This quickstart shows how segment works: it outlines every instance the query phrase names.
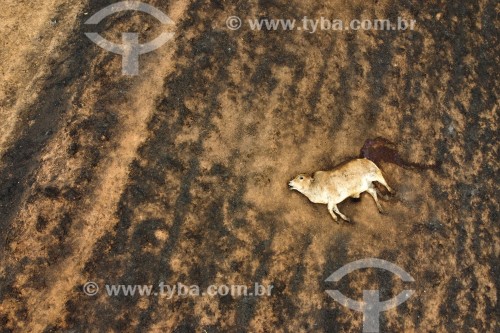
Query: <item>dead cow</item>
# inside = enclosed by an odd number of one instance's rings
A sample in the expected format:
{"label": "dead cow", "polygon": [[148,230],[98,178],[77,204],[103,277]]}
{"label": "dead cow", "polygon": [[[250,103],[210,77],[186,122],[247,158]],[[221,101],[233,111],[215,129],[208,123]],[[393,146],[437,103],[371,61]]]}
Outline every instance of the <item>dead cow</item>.
{"label": "dead cow", "polygon": [[306,196],[313,203],[327,204],[328,210],[333,219],[338,222],[337,214],[343,219],[350,222],[350,219],[341,213],[338,209],[337,204],[349,197],[355,198],[359,198],[361,193],[366,191],[373,197],[380,213],[384,213],[377,197],[377,192],[373,182],[376,181],[386,187],[389,192],[392,192],[384,178],[380,169],[371,161],[364,158],[352,160],[337,167],[330,171],[318,171],[314,173],[312,177],[305,174],[300,174],[288,183],[290,189],[298,191]]}

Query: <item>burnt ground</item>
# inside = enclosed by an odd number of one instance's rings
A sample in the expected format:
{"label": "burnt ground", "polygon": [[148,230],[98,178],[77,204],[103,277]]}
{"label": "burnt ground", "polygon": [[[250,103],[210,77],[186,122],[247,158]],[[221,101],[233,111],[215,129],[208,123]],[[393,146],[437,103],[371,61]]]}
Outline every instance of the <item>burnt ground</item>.
{"label": "burnt ground", "polygon": [[[2,10],[0,162],[0,332],[361,332],[362,315],[337,304],[324,291],[337,288],[350,297],[360,300],[364,289],[379,289],[383,300],[411,287],[416,293],[406,303],[381,315],[380,332],[498,332],[499,309],[498,144],[498,4],[494,1],[461,2],[443,1],[333,1],[313,3],[298,1],[146,1],[168,14],[176,23],[174,41],[140,58],[141,74],[136,77],[121,76],[121,57],[100,49],[83,35],[93,29],[83,24],[92,14],[114,1],[83,1],[52,0],[39,3],[6,0]],[[341,203],[338,208],[357,223],[333,223],[324,205],[312,205],[300,193],[288,191],[286,184],[297,173],[328,169],[360,154],[366,140],[378,138],[389,144],[387,150],[372,153],[397,194],[382,203],[387,213],[381,216],[368,195]],[[415,31],[322,31],[312,34],[296,31],[252,31],[247,25],[234,32],[224,24],[229,15],[251,18],[386,18],[394,20],[399,16],[417,20]],[[162,283],[206,286],[214,284],[274,285],[271,297],[108,297],[103,284],[155,284]],[[119,41],[121,31],[139,31],[146,42],[164,29],[149,15],[126,12],[110,16],[96,28],[111,40]],[[416,282],[407,284],[383,270],[359,270],[335,284],[324,279],[348,262],[371,257],[392,261],[412,275]],[[89,280],[102,286],[98,296],[85,296],[81,287]]]}

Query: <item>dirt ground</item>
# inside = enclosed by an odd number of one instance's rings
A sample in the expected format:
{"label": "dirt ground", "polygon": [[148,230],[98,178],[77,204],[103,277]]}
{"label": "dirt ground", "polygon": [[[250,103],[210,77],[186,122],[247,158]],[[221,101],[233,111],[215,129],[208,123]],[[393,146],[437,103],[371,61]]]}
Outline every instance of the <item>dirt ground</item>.
{"label": "dirt ground", "polygon": [[[366,289],[378,289],[384,301],[407,289],[415,290],[414,296],[398,307],[381,314],[380,332],[500,332],[499,287],[500,267],[498,118],[498,15],[500,8],[496,1],[300,1],[146,0],[175,21],[175,38],[156,51],[140,56],[140,76],[121,76],[121,57],[95,46],[83,33],[96,30],[117,43],[123,31],[140,32],[141,41],[149,41],[165,29],[154,17],[130,11],[112,15],[96,27],[83,24],[93,14],[115,1],[3,0],[0,15],[0,115],[0,332],[362,332],[362,314],[339,305],[325,291],[333,288],[358,301]],[[377,161],[396,194],[382,203],[387,214],[379,214],[369,194],[342,202],[339,209],[356,223],[333,223],[325,205],[313,205],[304,196],[287,188],[287,182],[297,174],[329,169],[358,155],[366,140],[379,137],[394,143],[392,155]],[[415,31],[252,31],[245,23],[238,31],[226,28],[226,18],[233,15],[243,18],[337,18],[342,20],[403,17],[416,20]],[[155,285],[159,283],[207,286],[215,284],[273,285],[272,294],[267,297],[215,296],[185,297],[107,296],[104,284]],[[388,260],[407,271],[416,282],[408,283],[381,269],[358,270],[335,284],[324,280],[343,265],[365,257]],[[81,289],[90,280],[101,286],[97,296],[87,296]]]}

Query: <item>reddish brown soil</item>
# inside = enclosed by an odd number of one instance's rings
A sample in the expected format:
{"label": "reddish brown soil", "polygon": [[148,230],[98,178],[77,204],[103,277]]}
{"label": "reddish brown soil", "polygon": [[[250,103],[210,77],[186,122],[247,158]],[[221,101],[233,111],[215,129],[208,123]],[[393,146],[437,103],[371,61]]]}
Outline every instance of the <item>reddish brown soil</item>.
{"label": "reddish brown soil", "polygon": [[[270,1],[146,1],[168,14],[176,22],[174,41],[140,58],[140,76],[121,76],[121,57],[102,50],[83,35],[95,28],[83,24],[92,14],[114,1],[91,0],[87,1],[52,0],[41,2],[4,0],[0,17],[0,71],[0,332],[361,332],[362,315],[336,304],[324,291],[337,288],[352,299],[361,299],[363,289],[379,289],[383,300],[411,287],[417,293],[404,304],[382,315],[381,332],[498,332],[499,253],[498,62],[498,4],[494,1]],[[382,204],[388,214],[380,215],[369,195],[341,203],[338,208],[357,223],[334,224],[324,205],[313,205],[301,194],[287,190],[287,182],[298,173],[328,169],[360,154],[366,140],[381,137],[386,144],[365,152],[377,161],[396,194]],[[224,21],[229,16],[279,18],[326,17],[343,19],[404,17],[417,20],[416,31],[301,32],[228,30]],[[275,286],[271,297],[108,297],[103,290],[105,284],[157,284],[161,282],[194,285],[258,283]],[[96,28],[108,38],[118,42],[122,31],[137,31],[148,41],[164,29],[152,16],[127,12],[111,16]],[[403,283],[393,275],[380,270],[361,270],[335,284],[324,281],[330,274],[347,263],[372,256],[395,263],[413,276],[415,283]],[[85,296],[81,287],[89,280],[102,286],[98,296]]]}

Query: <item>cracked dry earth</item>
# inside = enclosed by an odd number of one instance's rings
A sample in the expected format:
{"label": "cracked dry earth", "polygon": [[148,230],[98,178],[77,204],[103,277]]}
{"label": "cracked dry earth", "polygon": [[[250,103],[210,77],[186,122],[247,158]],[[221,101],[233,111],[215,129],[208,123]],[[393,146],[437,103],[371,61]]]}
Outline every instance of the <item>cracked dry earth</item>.
{"label": "cracked dry earth", "polygon": [[[166,13],[175,23],[175,38],[160,49],[140,57],[140,76],[121,76],[121,57],[97,47],[83,35],[95,28],[84,25],[87,18],[114,1],[3,1],[0,16],[1,45],[0,52],[0,332],[361,332],[362,314],[341,306],[326,294],[326,289],[338,289],[347,296],[360,301],[364,289],[380,289],[381,299],[388,299],[409,288],[416,292],[407,302],[380,315],[380,332],[499,332],[499,278],[498,37],[498,3],[494,1],[273,1],[146,1]],[[364,193],[359,200],[348,199],[338,207],[354,220],[355,224],[334,224],[324,205],[313,205],[302,195],[288,190],[287,182],[298,173],[328,169],[358,155],[366,140],[380,137],[391,142],[401,160],[440,168],[408,167],[385,158],[378,161],[396,195],[382,202],[387,214],[379,214],[372,199]],[[246,25],[234,32],[224,22],[231,15],[247,18],[388,18],[394,20],[399,16],[416,20],[415,31],[321,31],[313,34],[299,31],[253,31]],[[202,289],[212,284],[274,285],[270,297],[109,297],[104,291],[104,284],[156,284],[199,285]],[[109,39],[119,42],[122,31],[139,31],[143,43],[164,31],[156,19],[146,14],[125,12],[107,17],[96,29]],[[380,258],[400,266],[416,280],[410,284],[381,269],[357,270],[335,283],[324,280],[345,264],[364,258]],[[95,297],[84,295],[81,287],[90,280],[102,287]]]}

